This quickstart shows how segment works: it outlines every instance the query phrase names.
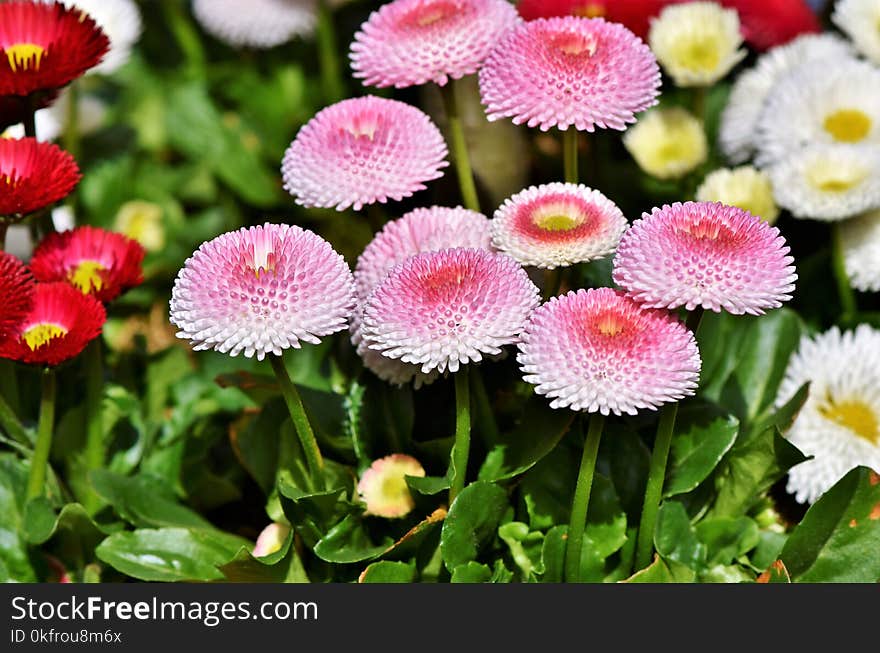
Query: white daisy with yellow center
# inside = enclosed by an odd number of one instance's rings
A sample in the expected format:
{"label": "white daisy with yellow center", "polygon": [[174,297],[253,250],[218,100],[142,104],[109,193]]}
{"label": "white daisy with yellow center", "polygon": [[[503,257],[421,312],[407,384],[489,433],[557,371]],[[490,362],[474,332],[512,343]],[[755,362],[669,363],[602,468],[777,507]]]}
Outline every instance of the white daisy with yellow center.
{"label": "white daisy with yellow center", "polygon": [[874,210],[840,223],[840,233],[844,256],[845,268],[852,287],[864,292],[880,292],[880,210]]}
{"label": "white daisy with yellow center", "polygon": [[706,136],[701,122],[686,110],[679,107],[662,109],[653,109],[642,115],[636,125],[627,130],[623,137],[623,144],[644,172],[661,179],[672,179],[681,177],[705,162],[708,154],[708,145]]}
{"label": "white daisy with yellow center", "polygon": [[719,143],[725,155],[732,163],[742,163],[751,158],[756,146],[755,137],[756,127],[766,100],[780,79],[799,67],[805,65],[813,65],[818,62],[827,67],[833,66],[833,61],[840,58],[851,57],[853,53],[851,46],[841,38],[832,34],[807,34],[799,37],[785,45],[773,48],[759,58],[754,67],[743,72],[736,78],[721,117],[719,129]]}
{"label": "white daisy with yellow center", "polygon": [[765,173],[751,166],[743,166],[733,169],[724,168],[716,170],[708,175],[697,189],[695,199],[699,201],[715,201],[741,208],[771,224],[775,222],[779,214],[779,209],[773,197],[773,191],[769,176]]}
{"label": "white daisy with yellow center", "polygon": [[849,59],[834,60],[833,65],[813,65],[800,67],[780,81],[770,95],[759,119],[756,140],[758,144],[758,162],[760,166],[768,165],[809,144],[851,144],[880,146],[880,70],[866,62]]}
{"label": "white daisy with yellow center", "polygon": [[804,148],[772,166],[768,170],[777,203],[791,212],[795,217],[827,221],[842,220],[876,208],[880,208],[880,148],[862,146],[826,145],[817,145]]}
{"label": "white daisy with yellow center", "polygon": [[876,64],[880,64],[880,2],[876,0],[839,0],[835,5],[831,18],[834,24],[838,27],[850,38],[861,53]]}
{"label": "white daisy with yellow center", "polygon": [[363,474],[357,486],[358,495],[366,504],[365,514],[388,518],[402,517],[411,511],[415,504],[406,481],[406,476],[425,477],[425,472],[420,463],[413,457],[402,454],[393,454],[374,461]]}
{"label": "white daisy with yellow center", "polygon": [[747,53],[742,47],[739,16],[735,10],[725,9],[713,2],[691,2],[666,6],[657,18],[652,19],[649,34],[649,45],[666,73],[681,87],[709,86],[725,76]]}
{"label": "white daisy with yellow center", "polygon": [[836,327],[813,338],[803,337],[797,352],[790,360],[777,397],[777,406],[787,402],[804,383],[810,382],[808,399],[785,436],[802,452],[814,457],[790,470],[787,488],[799,502],[814,502],[850,470],[861,464],[880,471],[880,331],[866,325],[860,325],[856,330],[842,333]]}

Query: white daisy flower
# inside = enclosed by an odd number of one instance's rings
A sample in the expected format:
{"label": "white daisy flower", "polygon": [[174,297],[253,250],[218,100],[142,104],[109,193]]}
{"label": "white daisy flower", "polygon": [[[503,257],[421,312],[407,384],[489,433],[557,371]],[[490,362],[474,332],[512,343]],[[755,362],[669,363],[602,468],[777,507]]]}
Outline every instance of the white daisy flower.
{"label": "white daisy flower", "polygon": [[703,202],[720,202],[746,210],[772,224],[777,220],[779,209],[774,200],[771,181],[767,174],[751,166],[742,166],[734,169],[721,168],[707,175],[696,191],[695,200]]}
{"label": "white daisy flower", "polygon": [[312,34],[316,21],[315,0],[193,0],[192,7],[194,16],[206,32],[233,47],[270,48],[280,45],[297,36]]}
{"label": "white daisy flower", "polygon": [[710,86],[726,75],[745,55],[746,51],[740,47],[743,41],[737,12],[732,9],[725,9],[714,2],[690,2],[666,6],[657,18],[651,20],[649,35],[649,45],[665,71],[679,87]]}
{"label": "white daisy flower", "polygon": [[801,36],[787,44],[772,49],[760,57],[754,67],[739,75],[733,85],[726,105],[722,113],[719,131],[719,142],[724,153],[732,163],[743,163],[754,154],[756,126],[767,97],[780,79],[799,66],[815,61],[827,62],[852,55],[852,49],[846,41],[832,34],[809,34]]}
{"label": "white daisy flower", "polygon": [[880,3],[876,0],[839,0],[835,6],[831,19],[853,42],[859,51],[866,57],[875,63],[880,64]]}
{"label": "white daisy flower", "polygon": [[143,29],[142,18],[138,5],[134,0],[62,0],[67,7],[75,7],[87,13],[98,25],[110,40],[110,49],[101,62],[89,71],[90,73],[111,74],[127,62],[130,57],[132,48],[139,38]]}
{"label": "white daisy flower", "polygon": [[852,286],[857,289],[864,292],[880,292],[880,210],[875,210],[845,221],[840,224],[840,235],[843,248],[846,273]]}
{"label": "white daisy flower", "polygon": [[791,212],[795,217],[828,221],[842,220],[872,209],[880,207],[880,148],[848,145],[817,145],[804,148],[775,164],[768,169],[777,203]]}
{"label": "white daisy flower", "polygon": [[785,436],[802,452],[814,457],[789,471],[787,490],[800,502],[814,502],[850,470],[862,464],[880,471],[880,331],[866,325],[860,325],[856,330],[842,333],[836,327],[813,338],[803,337],[797,352],[790,360],[777,397],[777,406],[787,402],[805,382],[810,382],[808,399]]}
{"label": "white daisy flower", "polygon": [[880,70],[865,61],[842,59],[829,66],[803,66],[781,80],[769,96],[758,122],[757,141],[759,166],[768,165],[806,145],[844,143],[880,146]]}

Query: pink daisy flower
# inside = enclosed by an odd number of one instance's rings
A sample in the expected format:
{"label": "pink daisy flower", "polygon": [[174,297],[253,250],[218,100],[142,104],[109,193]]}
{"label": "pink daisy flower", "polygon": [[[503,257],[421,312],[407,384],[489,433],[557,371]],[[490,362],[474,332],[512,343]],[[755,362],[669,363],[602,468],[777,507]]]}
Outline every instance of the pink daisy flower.
{"label": "pink daisy flower", "polygon": [[424,182],[441,177],[448,151],[442,133],[424,112],[403,102],[371,96],[342,100],[322,110],[304,126],[286,152],[282,164],[284,188],[294,196],[298,204],[308,207],[336,208],[339,212],[351,206],[356,210],[376,202],[386,203],[388,199],[399,200],[425,188]]}
{"label": "pink daisy flower", "polygon": [[515,8],[506,0],[395,0],[374,11],[355,35],[350,55],[355,78],[362,78],[364,84],[380,87],[394,86],[400,88],[432,82],[444,86],[450,78],[457,79],[475,73],[500,39],[519,19]]}
{"label": "pink daisy flower", "polygon": [[285,348],[300,348],[300,341],[317,344],[322,337],[344,329],[355,302],[353,277],[344,259],[324,240],[310,231],[292,225],[268,223],[224,234],[201,245],[180,271],[175,282],[170,303],[170,321],[180,328],[177,337],[192,341],[195,350],[213,349],[236,357],[239,353],[262,360],[268,353],[280,355]]}
{"label": "pink daisy flower", "polygon": [[495,247],[511,256],[523,265],[549,269],[563,267],[604,257],[614,252],[628,222],[618,207],[600,192],[581,185],[565,183],[551,183],[540,186],[533,186],[512,196],[496,211],[492,223],[492,236]]}
{"label": "pink daisy flower", "polygon": [[387,223],[367,246],[359,258],[354,273],[357,295],[363,306],[353,314],[351,322],[352,343],[356,346],[365,366],[384,381],[397,385],[402,385],[414,381],[416,387],[433,382],[439,374],[436,370],[425,375],[418,366],[387,357],[371,349],[362,336],[360,314],[369,295],[395,265],[418,253],[458,247],[465,247],[489,249],[491,245],[490,222],[484,215],[460,207],[452,208],[434,206],[430,208],[418,208],[393,221]]}
{"label": "pink daisy flower", "polygon": [[479,249],[459,248],[419,254],[396,266],[373,292],[366,305],[363,320],[363,336],[371,342],[370,347],[386,356],[421,366],[422,371],[456,372],[463,363],[480,361],[484,355],[500,355],[502,346],[517,342],[526,320],[539,301],[539,292],[524,270],[510,257]]}
{"label": "pink daisy flower", "polygon": [[526,123],[545,131],[552,127],[564,130],[570,127],[591,132],[597,127],[624,130],[627,124],[635,122],[635,114],[656,104],[660,83],[660,71],[656,59],[646,44],[622,25],[599,18],[590,19],[568,16],[530,21],[513,28],[488,57],[479,73],[480,91],[490,121],[508,117],[516,124]]}
{"label": "pink daisy flower", "polygon": [[797,277],[790,251],[778,229],[745,210],[715,202],[688,202],[662,206],[635,222],[622,238],[614,262],[613,280],[647,307],[674,309],[683,305],[688,311],[700,307],[718,312],[722,309],[734,314],[760,314],[790,299]]}
{"label": "pink daisy flower", "polygon": [[550,407],[608,414],[636,414],[639,409],[655,409],[663,403],[675,401],[694,394],[698,383],[701,361],[694,335],[679,321],[664,311],[644,308],[623,293],[609,288],[573,291],[551,299],[534,312],[526,327],[519,345],[518,359],[526,382],[536,385],[535,391],[552,399]]}

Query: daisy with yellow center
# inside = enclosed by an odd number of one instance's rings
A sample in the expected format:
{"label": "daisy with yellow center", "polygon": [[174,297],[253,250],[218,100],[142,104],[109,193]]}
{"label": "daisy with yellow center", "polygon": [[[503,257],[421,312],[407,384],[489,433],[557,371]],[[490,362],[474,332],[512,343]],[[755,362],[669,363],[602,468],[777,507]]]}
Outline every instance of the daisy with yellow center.
{"label": "daisy with yellow center", "polygon": [[796,466],[789,472],[788,489],[801,502],[814,502],[851,469],[862,464],[880,470],[880,331],[863,324],[855,330],[841,333],[836,327],[815,337],[802,339],[798,352],[791,358],[776,403],[783,404],[805,383],[810,382],[808,398],[786,436],[800,451],[814,458]]}
{"label": "daisy with yellow center", "polygon": [[839,223],[839,231],[843,253],[846,273],[852,287],[865,292],[880,292],[880,210],[874,210]]}
{"label": "daisy with yellow center", "polygon": [[880,3],[875,0],[838,0],[834,6],[834,11],[831,18],[834,24],[850,38],[861,53],[875,64],[880,64]]}
{"label": "daisy with yellow center", "polygon": [[406,476],[425,477],[425,472],[420,463],[410,456],[402,454],[394,454],[377,460],[364,472],[357,486],[359,495],[366,505],[365,514],[388,518],[402,517],[412,510],[415,504],[406,482]]}
{"label": "daisy with yellow center", "polygon": [[714,171],[707,176],[696,191],[695,200],[706,202],[720,202],[727,205],[736,206],[764,219],[767,223],[774,224],[779,214],[779,209],[774,200],[772,185],[767,174],[750,166],[742,166],[732,169],[723,168]]}
{"label": "daisy with yellow center", "polygon": [[681,87],[709,86],[725,76],[746,54],[743,48],[738,13],[732,9],[725,9],[713,2],[692,2],[667,6],[656,19],[652,19],[649,35],[649,44],[665,72]]}
{"label": "daisy with yellow center", "polygon": [[680,178],[705,162],[708,154],[708,145],[705,133],[699,120],[686,110],[679,107],[662,109],[654,109],[641,116],[638,123],[624,134],[623,143],[641,169],[651,175],[660,179],[669,179]]}

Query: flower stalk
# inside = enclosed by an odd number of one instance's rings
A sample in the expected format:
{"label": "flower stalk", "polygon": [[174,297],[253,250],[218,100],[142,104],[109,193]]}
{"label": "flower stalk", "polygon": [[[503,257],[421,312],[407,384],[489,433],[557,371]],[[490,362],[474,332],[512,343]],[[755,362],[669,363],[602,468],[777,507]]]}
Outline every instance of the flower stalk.
{"label": "flower stalk", "polygon": [[40,411],[36,444],[31,461],[26,490],[26,498],[30,500],[42,496],[45,491],[45,481],[47,473],[48,462],[52,444],[55,416],[56,398],[57,392],[55,371],[51,368],[46,368],[42,373],[42,389]]}
{"label": "flower stalk", "polygon": [[[592,413],[585,441],[578,474],[571,513],[566,546],[564,568],[566,582],[575,583],[580,581],[580,563],[583,540],[596,462],[605,419],[601,413]],[[576,420],[578,430],[582,432],[581,419]]]}
{"label": "flower stalk", "polygon": [[454,83],[450,83],[441,89],[441,94],[443,98],[448,124],[452,154],[454,160],[463,202],[466,208],[479,212],[480,206],[468,150],[456,95]]}
{"label": "flower stalk", "polygon": [[469,456],[471,431],[469,373],[469,367],[465,366],[455,374],[456,414],[456,429],[452,459],[453,475],[449,492],[449,501],[450,505],[465,486],[465,481]]}

